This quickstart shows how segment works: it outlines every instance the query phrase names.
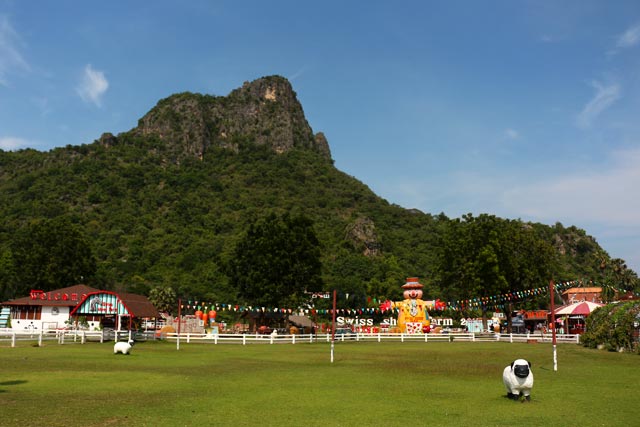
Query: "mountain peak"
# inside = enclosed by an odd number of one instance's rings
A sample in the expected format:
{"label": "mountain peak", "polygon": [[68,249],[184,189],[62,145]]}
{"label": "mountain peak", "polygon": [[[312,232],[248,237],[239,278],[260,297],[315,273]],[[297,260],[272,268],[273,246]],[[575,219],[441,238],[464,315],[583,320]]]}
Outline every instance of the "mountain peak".
{"label": "mountain peak", "polygon": [[138,122],[138,126],[130,131],[134,135],[157,138],[174,150],[201,158],[210,147],[221,147],[237,150],[242,142],[248,142],[268,146],[278,153],[283,153],[293,149],[309,149],[321,153],[325,158],[331,159],[329,147],[323,134],[314,135],[306,119],[301,105],[289,81],[282,76],[266,76],[245,84],[225,97],[188,93],[176,94],[162,100]]}

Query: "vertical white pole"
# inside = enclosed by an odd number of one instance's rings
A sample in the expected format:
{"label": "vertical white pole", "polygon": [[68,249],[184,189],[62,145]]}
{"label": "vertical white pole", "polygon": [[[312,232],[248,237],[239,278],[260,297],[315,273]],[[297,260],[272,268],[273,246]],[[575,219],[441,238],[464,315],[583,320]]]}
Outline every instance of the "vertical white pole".
{"label": "vertical white pole", "polygon": [[180,344],[181,324],[181,298],[179,298],[178,303],[178,330],[176,346],[177,344],[177,350],[181,349],[180,348]]}
{"label": "vertical white pole", "polygon": [[334,350],[335,332],[335,328],[336,308],[336,304],[337,292],[334,288],[333,293],[333,305],[332,322],[331,343],[331,355],[330,359],[332,364],[334,361]]}
{"label": "vertical white pole", "polygon": [[551,306],[551,321],[552,335],[553,351],[553,355],[554,371],[557,371],[557,357],[556,334],[556,328],[554,294],[554,289],[555,285],[553,280],[550,280],[549,286],[551,301],[550,308]]}

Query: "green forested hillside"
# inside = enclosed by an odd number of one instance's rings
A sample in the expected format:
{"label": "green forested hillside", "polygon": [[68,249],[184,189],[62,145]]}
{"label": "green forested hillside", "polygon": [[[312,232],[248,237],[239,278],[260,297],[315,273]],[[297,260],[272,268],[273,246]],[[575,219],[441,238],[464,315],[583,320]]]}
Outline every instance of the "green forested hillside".
{"label": "green forested hillside", "polygon": [[[162,101],[140,121],[139,127],[116,136],[107,134],[91,144],[61,148],[46,152],[27,150],[0,153],[0,282],[3,298],[11,298],[43,284],[26,282],[15,257],[26,231],[36,223],[64,217],[87,243],[95,259],[96,273],[81,279],[91,285],[146,294],[154,287],[172,286],[179,295],[215,301],[238,299],[236,285],[230,282],[227,265],[249,224],[272,213],[303,215],[311,220],[321,246],[323,289],[338,289],[352,294],[354,306],[370,303],[366,298],[399,297],[406,276],[423,277],[428,297],[450,299],[545,285],[549,279],[566,280],[581,278],[617,281],[625,287],[637,286],[637,275],[623,267],[623,260],[612,260],[594,239],[578,228],[525,223],[486,215],[456,219],[400,208],[376,196],[366,185],[334,168],[327,143],[321,133],[314,136],[287,81],[279,77],[269,77],[253,82],[223,98],[183,93]],[[525,246],[546,254],[535,268],[522,260]],[[516,235],[523,246],[509,246]]]}

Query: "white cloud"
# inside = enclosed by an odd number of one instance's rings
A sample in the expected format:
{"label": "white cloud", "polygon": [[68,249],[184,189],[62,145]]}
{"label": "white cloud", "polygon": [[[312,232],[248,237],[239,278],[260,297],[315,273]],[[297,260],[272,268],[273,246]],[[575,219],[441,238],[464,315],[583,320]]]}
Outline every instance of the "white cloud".
{"label": "white cloud", "polygon": [[0,85],[8,86],[7,76],[9,73],[21,70],[29,72],[30,68],[17,47],[21,44],[20,38],[13,28],[8,19],[4,16],[0,16]]}
{"label": "white cloud", "polygon": [[640,186],[640,170],[637,166],[640,162],[640,149],[615,152],[611,156],[611,167],[600,170],[577,170],[555,173],[549,178],[532,184],[511,188],[503,193],[502,202],[507,209],[518,214],[542,220],[569,220],[573,223],[596,223],[619,227],[640,227],[640,198],[634,196]]}
{"label": "white cloud", "polygon": [[597,81],[593,81],[591,84],[596,92],[594,96],[584,107],[577,117],[576,122],[577,126],[583,129],[586,129],[590,127],[595,119],[604,111],[613,105],[621,96],[621,90],[619,85],[614,83],[607,86],[602,85]]}
{"label": "white cloud", "polygon": [[494,168],[490,170],[462,168],[441,176],[417,177],[412,176],[396,177],[387,180],[374,190],[389,200],[408,208],[414,207],[429,213],[443,212],[450,217],[458,217],[468,212],[478,215],[485,212],[501,217],[552,224],[559,221],[566,226],[573,225],[583,229],[598,240],[604,249],[613,256],[623,258],[635,271],[640,271],[640,250],[636,248],[640,237],[640,199],[637,195],[640,184],[640,148],[618,151],[605,157],[599,166],[582,166],[567,161],[567,169],[551,167],[541,177],[534,171],[528,173],[523,169],[508,169]]}
{"label": "white cloud", "polygon": [[102,71],[94,70],[89,63],[85,68],[82,80],[80,84],[77,88],[77,92],[82,99],[86,102],[91,102],[100,108],[103,95],[107,91],[109,84]]}
{"label": "white cloud", "polygon": [[520,138],[520,135],[518,131],[514,129],[508,128],[503,132],[505,139],[511,140],[515,140]]}
{"label": "white cloud", "polygon": [[636,45],[640,42],[640,23],[626,30],[617,40],[616,45],[619,48],[628,48],[632,47]]}
{"label": "white cloud", "polygon": [[30,144],[29,141],[20,138],[12,137],[0,137],[0,149],[7,151],[11,151],[21,149],[34,144]]}

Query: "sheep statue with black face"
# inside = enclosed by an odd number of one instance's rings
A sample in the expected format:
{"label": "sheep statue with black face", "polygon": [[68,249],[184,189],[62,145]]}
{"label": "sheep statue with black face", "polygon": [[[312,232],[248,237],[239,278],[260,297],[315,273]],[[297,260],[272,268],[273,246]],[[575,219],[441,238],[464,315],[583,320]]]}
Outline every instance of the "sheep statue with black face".
{"label": "sheep statue with black face", "polygon": [[519,400],[522,393],[522,395],[526,401],[530,401],[530,395],[534,380],[531,368],[531,363],[523,359],[517,359],[504,369],[503,374],[503,381],[507,391],[507,397],[515,400]]}
{"label": "sheep statue with black face", "polygon": [[116,342],[114,346],[114,354],[116,354],[120,353],[124,355],[129,355],[131,349],[134,344],[134,340],[130,340],[127,342]]}

